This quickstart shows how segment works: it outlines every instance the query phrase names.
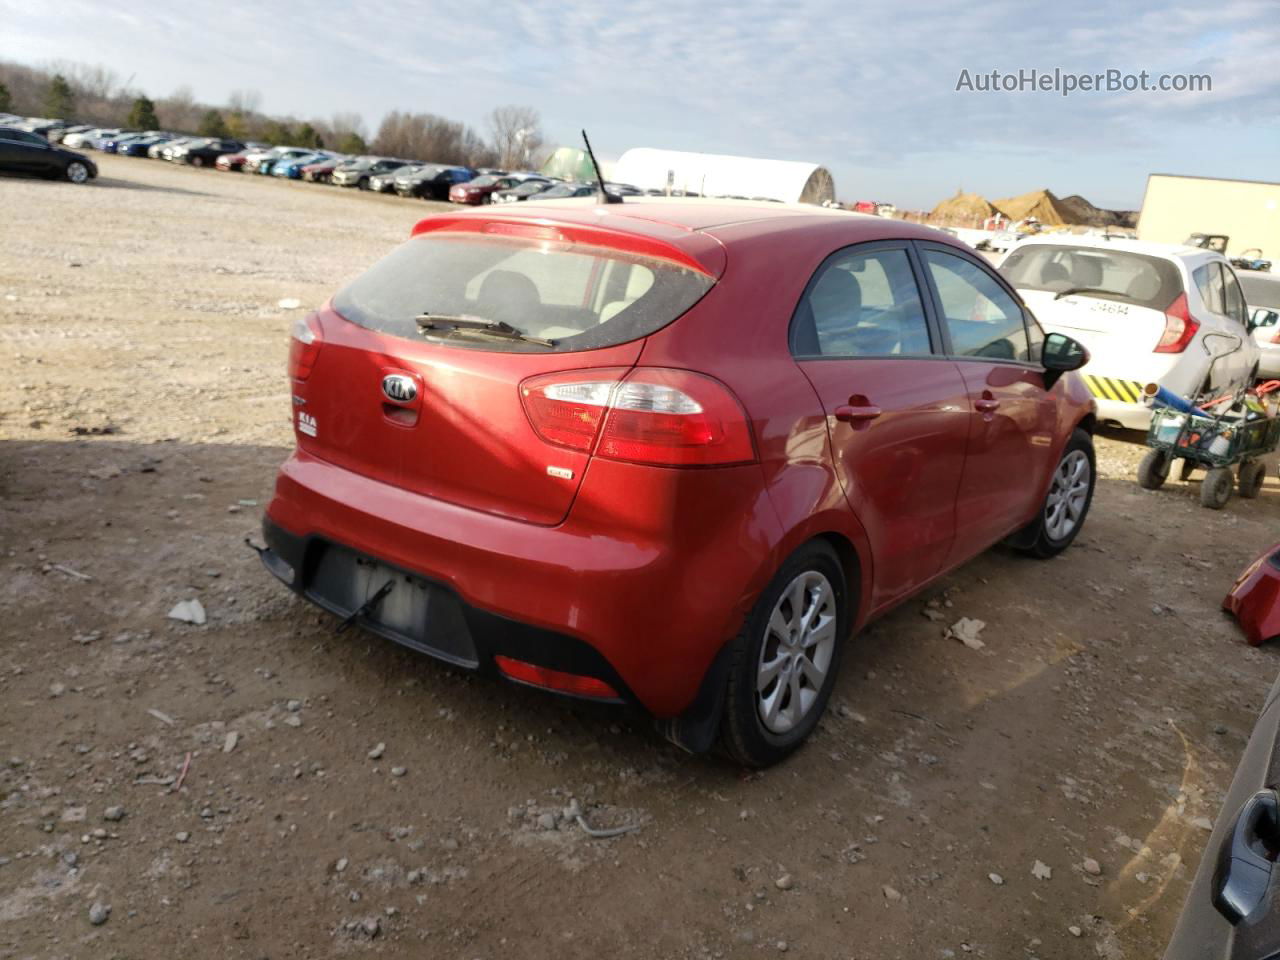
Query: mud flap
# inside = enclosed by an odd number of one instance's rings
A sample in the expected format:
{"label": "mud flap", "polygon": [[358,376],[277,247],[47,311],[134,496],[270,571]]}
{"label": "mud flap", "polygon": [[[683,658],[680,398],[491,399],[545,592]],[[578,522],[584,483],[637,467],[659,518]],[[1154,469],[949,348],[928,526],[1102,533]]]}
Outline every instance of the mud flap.
{"label": "mud flap", "polygon": [[676,746],[688,752],[697,754],[708,752],[714,745],[718,736],[727,688],[732,642],[723,646],[706,672],[698,692],[689,708],[678,717],[655,720],[655,726],[659,733]]}

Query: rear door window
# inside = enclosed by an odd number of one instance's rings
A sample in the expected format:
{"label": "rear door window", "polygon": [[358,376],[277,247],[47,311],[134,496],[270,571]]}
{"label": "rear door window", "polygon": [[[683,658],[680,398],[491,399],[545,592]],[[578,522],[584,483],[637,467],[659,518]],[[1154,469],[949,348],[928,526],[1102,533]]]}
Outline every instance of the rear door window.
{"label": "rear door window", "polygon": [[853,248],[835,255],[820,267],[796,310],[791,331],[792,352],[799,357],[880,357],[929,355],[931,349],[928,327],[920,294],[906,250],[899,248],[866,251]]}
{"label": "rear door window", "polygon": [[1222,271],[1226,310],[1226,315],[1242,325],[1248,325],[1248,313],[1245,299],[1236,276],[1230,267],[1224,264],[1218,264]]}
{"label": "rear door window", "polygon": [[925,249],[924,255],[941,307],[954,355],[1026,362],[1031,359],[1029,340],[1021,307],[987,271],[963,257],[933,249]]}
{"label": "rear door window", "polygon": [[1222,274],[1218,263],[1214,261],[1200,266],[1193,271],[1193,279],[1203,302],[1208,309],[1217,314],[1224,314],[1226,309],[1225,304],[1225,293],[1222,281]]}
{"label": "rear door window", "polygon": [[1000,272],[1011,285],[1018,289],[1043,290],[1066,296],[1074,294],[1112,300],[1165,311],[1183,291],[1181,278],[1176,265],[1164,258],[1104,247],[1032,243],[1013,250],[1000,266]]}
{"label": "rear door window", "polygon": [[[440,231],[421,235],[404,243],[334,297],[334,308],[349,321],[373,330],[409,339],[429,339],[454,346],[512,352],[567,352],[615,345],[653,333],[690,309],[715,282],[703,273],[666,260],[628,254],[612,248],[560,241],[535,241],[497,236]],[[474,330],[448,329],[451,317],[469,325],[504,324],[527,337],[550,341],[550,345]],[[436,328],[424,328],[418,318],[425,316]]]}

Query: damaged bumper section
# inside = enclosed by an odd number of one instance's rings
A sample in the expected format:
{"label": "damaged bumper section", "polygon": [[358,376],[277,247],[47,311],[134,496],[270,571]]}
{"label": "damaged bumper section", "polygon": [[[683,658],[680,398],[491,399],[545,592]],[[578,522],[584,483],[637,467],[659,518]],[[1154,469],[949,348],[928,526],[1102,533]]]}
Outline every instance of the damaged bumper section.
{"label": "damaged bumper section", "polygon": [[523,623],[468,605],[451,588],[319,536],[296,536],[265,517],[262,527],[266,548],[256,548],[265,568],[294,592],[342,619],[338,629],[353,623],[370,632],[463,669],[499,675],[511,681],[566,695],[609,703],[635,702],[626,685],[599,651],[579,639]]}

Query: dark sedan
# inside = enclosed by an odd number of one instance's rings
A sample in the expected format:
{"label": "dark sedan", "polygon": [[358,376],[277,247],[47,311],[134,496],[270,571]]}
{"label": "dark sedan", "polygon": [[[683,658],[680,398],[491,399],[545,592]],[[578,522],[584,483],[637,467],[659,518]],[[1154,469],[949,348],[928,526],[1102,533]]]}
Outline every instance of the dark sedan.
{"label": "dark sedan", "polygon": [[97,176],[98,172],[96,165],[81,153],[52,145],[43,136],[9,127],[0,127],[0,170],[52,178],[62,178],[75,183],[83,183]]}
{"label": "dark sedan", "polygon": [[508,203],[525,201],[539,194],[556,185],[556,181],[528,180],[513,187],[495,191],[490,198],[492,203]]}
{"label": "dark sedan", "polygon": [[[598,192],[598,185],[594,183],[569,182],[556,184],[535,195],[536,200],[575,198],[593,196]],[[605,190],[610,194],[618,196],[633,196],[640,195],[640,191],[636,188],[627,184],[605,183]]]}
{"label": "dark sedan", "polygon": [[474,172],[469,168],[439,165],[427,165],[411,175],[396,177],[396,191],[402,196],[413,196],[434,200],[448,199],[450,190],[456,185],[473,180]]}
{"label": "dark sedan", "polygon": [[232,139],[211,139],[206,142],[175,150],[171,155],[173,162],[184,163],[198,167],[214,165],[219,156],[237,153],[245,148],[245,144],[240,141]]}

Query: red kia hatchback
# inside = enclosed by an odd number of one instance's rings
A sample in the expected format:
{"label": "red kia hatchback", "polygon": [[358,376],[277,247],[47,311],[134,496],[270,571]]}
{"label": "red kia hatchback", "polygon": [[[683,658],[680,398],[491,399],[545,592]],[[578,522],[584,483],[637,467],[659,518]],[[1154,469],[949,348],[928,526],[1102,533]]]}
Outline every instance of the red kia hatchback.
{"label": "red kia hatchback", "polygon": [[986,262],[936,230],[881,218],[772,204],[638,198],[603,206],[587,200],[441,214],[421,221],[408,240],[295,327],[290,360],[297,448],[282,467],[264,523],[266,567],[294,590],[337,616],[450,663],[578,697],[635,703],[650,713],[671,740],[694,751],[720,743],[740,762],[761,766],[782,759],[813,730],[831,693],[843,646],[851,632],[999,540],[1045,557],[1069,546],[1084,522],[1094,487],[1093,401],[1074,371],[1088,359],[1081,346],[1058,333],[1046,338],[1014,292]]}

